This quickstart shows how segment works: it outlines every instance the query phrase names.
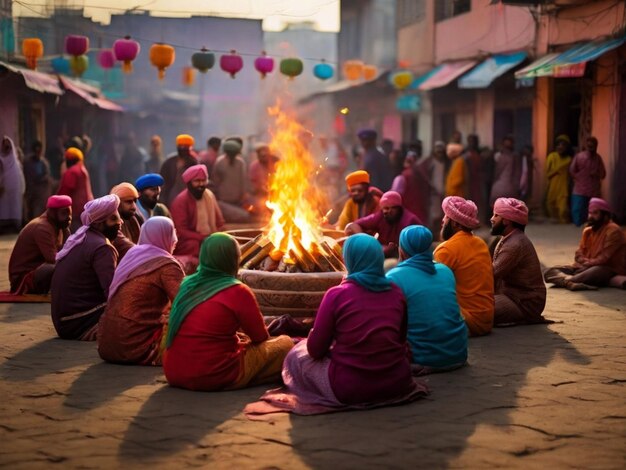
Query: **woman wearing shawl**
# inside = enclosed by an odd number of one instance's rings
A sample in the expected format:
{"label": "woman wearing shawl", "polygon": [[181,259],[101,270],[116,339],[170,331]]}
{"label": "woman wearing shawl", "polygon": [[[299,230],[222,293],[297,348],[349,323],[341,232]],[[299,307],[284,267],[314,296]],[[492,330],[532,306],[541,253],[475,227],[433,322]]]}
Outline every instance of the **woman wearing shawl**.
{"label": "woman wearing shawl", "polygon": [[22,169],[14,143],[6,134],[2,139],[0,147],[0,229],[8,226],[12,229],[19,231],[21,227],[23,216],[23,197],[25,189],[25,183]]}
{"label": "woman wearing shawl", "polygon": [[414,375],[424,375],[430,373],[455,369],[464,365],[467,359],[468,332],[457,301],[455,278],[453,272],[444,264],[434,263],[431,249],[432,235],[429,229],[420,225],[414,225],[404,228],[400,235],[400,262],[397,267],[387,272],[387,278],[401,288],[406,298],[408,306],[408,340],[411,349]]}
{"label": "woman wearing shawl", "polygon": [[569,217],[570,177],[569,168],[572,161],[573,153],[571,149],[570,140],[567,135],[559,135],[556,140],[556,149],[548,155],[546,161],[547,192],[546,193],[546,207],[548,215],[552,220],[562,223],[569,223]]}
{"label": "woman wearing shawl", "polygon": [[171,311],[163,363],[166,378],[172,386],[194,390],[212,391],[241,388],[278,379],[284,358],[294,344],[288,336],[270,337],[254,295],[249,288],[236,279],[239,263],[240,253],[238,244],[230,235],[218,232],[206,238],[201,245],[198,271],[184,279]]}
{"label": "woman wearing shawl", "polygon": [[178,291],[184,275],[182,268],[176,259],[171,256],[177,241],[176,232],[173,223],[169,218],[156,216],[151,218],[143,224],[137,245],[130,249],[117,267],[110,287],[108,300],[104,315],[100,318],[98,330],[98,350],[101,358],[109,362],[148,365],[161,365],[162,341],[166,327],[169,308]]}
{"label": "woman wearing shawl", "polygon": [[357,233],[346,240],[343,250],[348,275],[341,284],[327,291],[318,310],[313,328],[306,341],[301,341],[287,356],[283,369],[284,388],[268,391],[259,402],[248,405],[245,411],[248,416],[288,410],[298,414],[313,414],[350,409],[361,409],[401,403],[415,399],[426,393],[426,387],[415,382],[411,375],[406,342],[406,305],[402,291],[385,277],[383,269],[384,257],[381,245],[374,237]]}

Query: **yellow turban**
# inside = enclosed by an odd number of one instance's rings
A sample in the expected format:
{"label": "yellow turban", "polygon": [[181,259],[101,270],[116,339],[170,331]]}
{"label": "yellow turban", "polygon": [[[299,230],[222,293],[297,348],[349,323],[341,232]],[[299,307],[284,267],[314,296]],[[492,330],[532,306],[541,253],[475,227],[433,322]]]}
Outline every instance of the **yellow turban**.
{"label": "yellow turban", "polygon": [[71,161],[83,161],[84,157],[83,153],[80,149],[73,147],[69,147],[65,152],[65,159]]}
{"label": "yellow turban", "polygon": [[195,143],[194,138],[190,135],[186,134],[182,134],[177,136],[176,141],[176,146],[184,146],[193,147],[194,143]]}
{"label": "yellow turban", "polygon": [[110,194],[118,196],[120,200],[131,199],[138,199],[139,195],[136,188],[132,184],[124,182],[115,186],[111,189]]}
{"label": "yellow turban", "polygon": [[363,170],[359,170],[346,175],[345,179],[348,189],[353,185],[365,183],[368,184],[370,183],[370,176],[368,172]]}

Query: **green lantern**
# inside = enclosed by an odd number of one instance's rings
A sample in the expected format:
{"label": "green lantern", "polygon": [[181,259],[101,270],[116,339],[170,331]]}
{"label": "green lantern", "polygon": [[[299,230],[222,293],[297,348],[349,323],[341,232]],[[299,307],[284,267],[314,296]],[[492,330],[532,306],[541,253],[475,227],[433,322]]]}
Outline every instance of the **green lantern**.
{"label": "green lantern", "polygon": [[204,47],[200,51],[193,54],[191,59],[193,67],[200,71],[201,73],[205,73],[213,67],[215,63],[215,55]]}
{"label": "green lantern", "polygon": [[89,65],[89,58],[85,55],[79,55],[77,56],[71,56],[69,60],[70,67],[75,76],[81,77],[86,70],[88,69]]}
{"label": "green lantern", "polygon": [[292,79],[297,76],[301,74],[303,70],[303,63],[300,59],[296,58],[286,58],[280,61],[280,72],[285,75]]}

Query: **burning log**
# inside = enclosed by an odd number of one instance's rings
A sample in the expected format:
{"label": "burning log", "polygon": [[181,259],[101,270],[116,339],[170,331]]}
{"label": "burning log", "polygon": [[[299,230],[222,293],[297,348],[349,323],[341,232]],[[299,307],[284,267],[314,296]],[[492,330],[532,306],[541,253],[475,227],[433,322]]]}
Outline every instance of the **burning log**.
{"label": "burning log", "polygon": [[320,247],[325,251],[327,255],[326,258],[333,267],[335,271],[346,271],[346,267],[343,263],[341,249],[338,244],[335,244],[335,248],[331,247],[328,242],[324,240],[320,243]]}
{"label": "burning log", "polygon": [[269,255],[271,251],[275,248],[273,244],[270,240],[266,238],[259,244],[257,246],[261,245],[259,249],[254,252],[252,256],[245,263],[242,257],[242,267],[245,269],[252,269],[264,260],[265,257]]}

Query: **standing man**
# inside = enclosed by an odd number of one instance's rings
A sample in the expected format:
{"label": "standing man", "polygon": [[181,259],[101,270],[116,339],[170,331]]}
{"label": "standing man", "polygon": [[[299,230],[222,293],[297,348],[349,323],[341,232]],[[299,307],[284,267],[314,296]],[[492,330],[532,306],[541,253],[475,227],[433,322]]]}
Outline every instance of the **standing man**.
{"label": "standing man", "polygon": [[199,153],[198,158],[198,162],[203,164],[206,166],[210,176],[213,177],[213,168],[218,157],[221,144],[221,139],[218,137],[210,137],[207,142],[207,148]]}
{"label": "standing man", "polygon": [[350,197],[346,202],[338,219],[336,228],[343,231],[349,223],[354,222],[358,219],[368,216],[378,211],[380,198],[376,193],[370,190],[370,176],[365,170],[358,170],[347,175],[345,178]]}
{"label": "standing man", "polygon": [[449,170],[446,179],[445,192],[446,196],[452,196],[465,197],[467,192],[467,171],[465,161],[462,155],[463,151],[463,147],[461,143],[450,142],[446,147],[446,154],[451,162]]}
{"label": "standing man", "polygon": [[182,134],[177,136],[176,140],[177,152],[167,158],[161,167],[160,173],[164,180],[161,199],[169,208],[179,193],[185,189],[185,185],[182,179],[182,174],[190,167],[197,164],[197,160],[191,153],[194,144],[194,140],[192,136],[186,134]]}
{"label": "standing man", "polygon": [[372,129],[363,129],[357,134],[364,151],[362,162],[362,169],[368,172],[370,176],[372,185],[382,191],[389,191],[393,178],[392,168],[388,158],[383,153],[379,151],[376,144],[377,140],[377,132]]}
{"label": "standing man", "polygon": [[108,195],[86,203],[81,217],[82,225],[66,242],[63,248],[56,256],[56,264],[51,285],[51,311],[53,323],[57,334],[64,339],[74,339],[92,341],[96,339],[98,321],[105,308],[109,289],[117,263],[118,256],[116,250],[111,243],[118,235],[122,222],[118,212],[119,198],[114,195]]}
{"label": "standing man", "polygon": [[70,196],[72,200],[72,221],[70,229],[74,233],[81,225],[81,214],[86,203],[94,199],[91,187],[90,176],[84,164],[84,159],[83,152],[79,149],[75,147],[70,147],[65,152],[65,158],[67,169],[62,175],[57,194]]}
{"label": "standing man", "polygon": [[444,215],[441,231],[441,237],[443,241],[435,250],[433,255],[435,260],[448,266],[455,273],[457,297],[464,318],[471,336],[478,336],[490,333],[493,327],[494,307],[494,282],[492,262],[487,245],[483,240],[473,234],[472,230],[478,228],[479,224],[477,207],[473,202],[460,197],[452,196],[445,198],[442,204]]}
{"label": "standing man", "polygon": [[514,141],[513,137],[509,135],[503,139],[501,151],[496,154],[494,158],[495,162],[494,177],[490,198],[490,205],[493,205],[496,199],[503,197],[511,197],[515,198],[519,197],[522,167],[520,158],[514,151]]}
{"label": "standing man", "polygon": [[263,217],[268,214],[268,210],[265,204],[269,194],[269,184],[271,176],[276,172],[276,158],[271,153],[269,145],[263,142],[258,142],[255,147],[257,159],[250,164],[248,174],[252,196],[252,203],[254,207],[254,212],[256,216]]}
{"label": "standing man", "polygon": [[145,163],[145,171],[149,173],[158,173],[160,170],[164,160],[162,148],[162,141],[159,135],[153,135],[150,140],[150,149],[148,153],[148,159]]}
{"label": "standing man", "polygon": [[546,301],[546,290],[542,275],[540,263],[537,254],[533,245],[524,232],[526,226],[528,222],[528,209],[524,202],[513,198],[500,198],[495,201],[491,223],[492,227],[491,234],[502,237],[496,246],[493,259],[493,268],[495,287],[495,302],[494,325],[543,323],[542,315]]}
{"label": "standing man", "polygon": [[601,198],[601,182],[606,176],[606,172],[602,158],[597,152],[598,140],[594,137],[589,137],[586,141],[586,150],[582,151],[575,155],[570,166],[570,173],[573,179],[574,183],[571,200],[572,216],[573,221],[576,226],[581,226],[585,221],[588,211],[589,202],[591,198]]}
{"label": "standing man", "polygon": [[220,208],[225,220],[234,223],[247,223],[250,219],[250,213],[243,208],[245,200],[247,199],[246,186],[247,186],[246,163],[240,155],[242,147],[238,141],[229,139],[224,142],[223,146],[224,154],[218,157],[213,168],[213,179],[214,187]]}
{"label": "standing man", "polygon": [[47,202],[46,211],[29,222],[20,233],[13,248],[9,262],[9,278],[11,285],[11,292],[18,294],[47,294],[50,289],[51,281],[55,266],[57,253],[70,235],[69,228],[72,218],[72,199],[68,196],[50,196]]}
{"label": "standing man", "polygon": [[40,216],[46,208],[47,201],[51,193],[51,185],[52,181],[50,173],[50,167],[48,161],[43,155],[43,147],[41,141],[35,141],[32,146],[32,153],[27,158],[24,164],[24,175],[26,186],[25,198],[26,202],[26,214],[27,220],[31,220],[36,217]]}
{"label": "standing man", "polygon": [[163,177],[157,173],[150,173],[142,176],[136,180],[135,187],[139,193],[139,197],[136,203],[139,214],[145,221],[154,216],[164,216],[171,219],[171,215],[169,209],[164,204],[159,202],[159,198],[161,193],[161,188],[164,183]]}

